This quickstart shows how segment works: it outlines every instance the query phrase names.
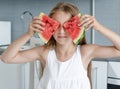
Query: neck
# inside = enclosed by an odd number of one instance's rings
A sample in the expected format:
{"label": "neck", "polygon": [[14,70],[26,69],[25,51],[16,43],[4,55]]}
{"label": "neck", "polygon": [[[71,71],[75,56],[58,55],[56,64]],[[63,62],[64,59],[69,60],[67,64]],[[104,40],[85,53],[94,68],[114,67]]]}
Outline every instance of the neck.
{"label": "neck", "polygon": [[58,53],[62,55],[63,54],[64,55],[65,54],[69,54],[71,52],[75,51],[77,46],[78,45],[71,44],[73,45],[63,45],[65,46],[61,45],[57,45],[55,48],[56,53]]}
{"label": "neck", "polygon": [[71,58],[75,51],[76,51],[77,47],[76,45],[68,45],[60,46],[62,45],[58,45],[55,47],[55,50],[56,54],[58,60],[59,58],[59,61],[65,61]]}

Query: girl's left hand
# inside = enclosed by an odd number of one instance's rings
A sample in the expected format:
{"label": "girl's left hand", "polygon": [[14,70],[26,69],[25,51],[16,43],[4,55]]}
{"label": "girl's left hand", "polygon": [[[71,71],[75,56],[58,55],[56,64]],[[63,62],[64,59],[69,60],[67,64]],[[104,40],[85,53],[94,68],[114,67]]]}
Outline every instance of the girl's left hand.
{"label": "girl's left hand", "polygon": [[94,30],[98,30],[100,26],[99,22],[92,16],[90,15],[84,15],[80,17],[80,22],[79,26],[85,27],[86,29],[87,30],[91,28],[96,29]]}

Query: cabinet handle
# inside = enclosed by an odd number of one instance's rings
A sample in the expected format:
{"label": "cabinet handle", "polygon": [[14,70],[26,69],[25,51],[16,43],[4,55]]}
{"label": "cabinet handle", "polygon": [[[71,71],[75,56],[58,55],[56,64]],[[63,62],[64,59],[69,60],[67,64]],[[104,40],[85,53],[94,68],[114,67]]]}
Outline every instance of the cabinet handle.
{"label": "cabinet handle", "polygon": [[94,68],[92,68],[92,89],[97,89],[97,72],[98,68],[96,67]]}

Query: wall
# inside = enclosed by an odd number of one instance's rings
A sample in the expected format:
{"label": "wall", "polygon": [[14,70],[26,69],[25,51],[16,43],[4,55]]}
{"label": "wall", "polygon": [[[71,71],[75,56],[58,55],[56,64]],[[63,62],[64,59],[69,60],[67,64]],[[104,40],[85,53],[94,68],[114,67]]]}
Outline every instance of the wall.
{"label": "wall", "polygon": [[[113,31],[119,34],[120,34],[120,0],[113,0],[115,1],[111,0],[95,0],[95,18],[102,24]],[[109,40],[99,33],[97,32],[95,32],[95,36],[94,40],[96,44],[103,45],[112,45],[112,44]]]}

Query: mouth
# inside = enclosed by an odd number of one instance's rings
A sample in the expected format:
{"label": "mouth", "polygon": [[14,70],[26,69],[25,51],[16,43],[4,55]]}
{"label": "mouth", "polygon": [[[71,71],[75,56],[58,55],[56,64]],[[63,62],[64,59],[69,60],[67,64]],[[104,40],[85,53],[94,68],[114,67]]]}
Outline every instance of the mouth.
{"label": "mouth", "polygon": [[59,35],[58,38],[67,38],[67,36],[63,36]]}

